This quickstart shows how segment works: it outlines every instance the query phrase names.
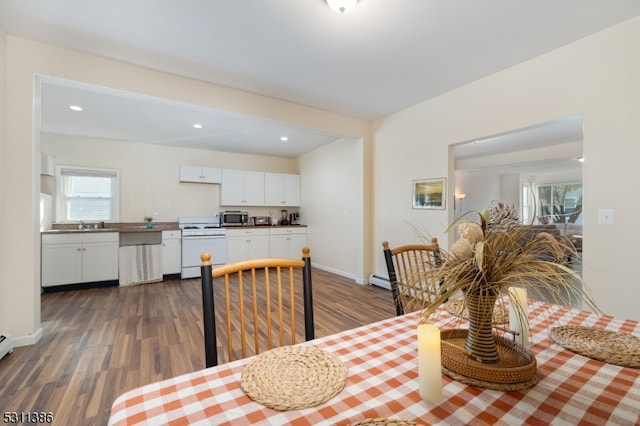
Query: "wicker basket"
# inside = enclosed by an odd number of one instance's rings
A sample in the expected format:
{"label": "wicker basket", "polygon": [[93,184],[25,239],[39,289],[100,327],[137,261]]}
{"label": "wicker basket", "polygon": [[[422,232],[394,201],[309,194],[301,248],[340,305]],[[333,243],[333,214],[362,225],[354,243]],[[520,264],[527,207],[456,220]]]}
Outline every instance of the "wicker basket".
{"label": "wicker basket", "polygon": [[499,361],[491,364],[476,361],[465,348],[468,332],[466,328],[441,331],[442,347],[442,362],[443,372],[454,379],[465,383],[487,388],[506,391],[524,389],[534,385],[537,381],[537,364],[534,356],[525,348],[515,342],[500,336],[495,336],[498,349]]}

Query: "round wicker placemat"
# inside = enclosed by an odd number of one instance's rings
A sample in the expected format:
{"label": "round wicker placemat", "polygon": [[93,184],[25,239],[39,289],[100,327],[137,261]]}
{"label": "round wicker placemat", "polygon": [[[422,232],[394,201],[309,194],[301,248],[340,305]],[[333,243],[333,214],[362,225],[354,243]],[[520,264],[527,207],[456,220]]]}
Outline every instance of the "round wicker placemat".
{"label": "round wicker placemat", "polygon": [[552,329],[550,334],[553,340],[567,349],[578,354],[607,363],[625,367],[636,368],[640,368],[640,339],[632,335],[592,327],[578,326],[560,326]]}
{"label": "round wicker placemat", "polygon": [[[455,299],[448,301],[445,305],[446,310],[453,315],[466,319],[468,319],[468,310],[464,303],[463,299]],[[509,315],[503,304],[496,304],[493,311],[493,315],[492,324],[505,324],[509,322]]]}
{"label": "round wicker placemat", "polygon": [[353,423],[350,423],[349,426],[421,426],[421,424],[410,421],[403,420],[397,419],[393,419],[377,418],[375,419],[367,419]]}
{"label": "round wicker placemat", "polygon": [[241,383],[241,388],[251,399],[268,407],[281,411],[306,408],[314,406],[327,401],[339,393],[344,387],[347,377],[347,367],[334,356],[323,350],[310,346],[283,346],[261,353],[248,363],[242,372]]}
{"label": "round wicker placemat", "polygon": [[501,336],[495,336],[498,346],[498,352],[500,360],[496,363],[488,364],[477,361],[470,357],[464,348],[468,333],[468,329],[454,329],[441,331],[442,347],[442,371],[453,379],[463,383],[490,389],[504,391],[511,391],[529,388],[538,382],[536,359],[530,351],[514,342]]}

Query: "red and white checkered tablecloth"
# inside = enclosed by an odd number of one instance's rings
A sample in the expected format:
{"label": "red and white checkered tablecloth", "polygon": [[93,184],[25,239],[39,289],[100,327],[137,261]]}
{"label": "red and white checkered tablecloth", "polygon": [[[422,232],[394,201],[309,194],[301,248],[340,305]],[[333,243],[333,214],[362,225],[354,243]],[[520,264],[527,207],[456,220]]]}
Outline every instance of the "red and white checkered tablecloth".
{"label": "red and white checkered tablecloth", "polygon": [[[529,389],[510,392],[489,390],[463,384],[443,375],[443,403],[433,404],[423,401],[418,394],[416,313],[393,318],[305,343],[324,349],[334,354],[348,366],[348,378],[345,388],[330,401],[312,408],[282,412],[267,408],[247,397],[240,387],[241,371],[250,359],[241,360],[151,384],[128,392],[119,397],[112,406],[110,425],[159,424],[242,425],[249,424],[342,425],[370,418],[392,418],[409,420],[424,424],[478,425],[489,424],[517,425],[521,424],[556,425],[640,425],[640,370],[615,366],[584,357],[563,349],[549,338],[550,328],[560,325],[576,325],[595,326],[640,337],[640,326],[637,321],[619,319],[537,302],[529,302],[529,319],[531,330],[531,350],[537,359],[539,383]],[[445,329],[455,326],[450,315],[444,313],[438,317],[437,325]]]}

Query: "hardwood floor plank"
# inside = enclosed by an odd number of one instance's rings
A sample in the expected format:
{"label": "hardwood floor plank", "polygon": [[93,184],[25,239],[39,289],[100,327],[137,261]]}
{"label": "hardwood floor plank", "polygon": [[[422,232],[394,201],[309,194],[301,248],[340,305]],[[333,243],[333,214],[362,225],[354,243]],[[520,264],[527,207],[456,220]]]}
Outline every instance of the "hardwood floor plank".
{"label": "hardwood floor plank", "polygon": [[[106,425],[113,400],[126,391],[150,383],[203,368],[205,364],[202,325],[202,307],[200,279],[168,281],[137,286],[87,289],[42,294],[41,310],[43,337],[36,345],[18,348],[0,361],[0,407],[5,411],[37,411],[54,412],[54,425]],[[313,274],[316,338],[393,316],[395,312],[390,292],[376,287],[356,284],[351,280],[313,268]],[[302,332],[297,341],[304,341]]]}

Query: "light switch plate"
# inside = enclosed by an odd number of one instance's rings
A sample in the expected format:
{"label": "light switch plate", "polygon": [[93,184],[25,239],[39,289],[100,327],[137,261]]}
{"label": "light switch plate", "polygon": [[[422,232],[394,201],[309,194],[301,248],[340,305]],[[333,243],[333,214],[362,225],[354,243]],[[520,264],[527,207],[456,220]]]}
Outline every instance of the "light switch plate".
{"label": "light switch plate", "polygon": [[598,214],[598,224],[613,224],[614,222],[614,213],[613,209],[599,209]]}

